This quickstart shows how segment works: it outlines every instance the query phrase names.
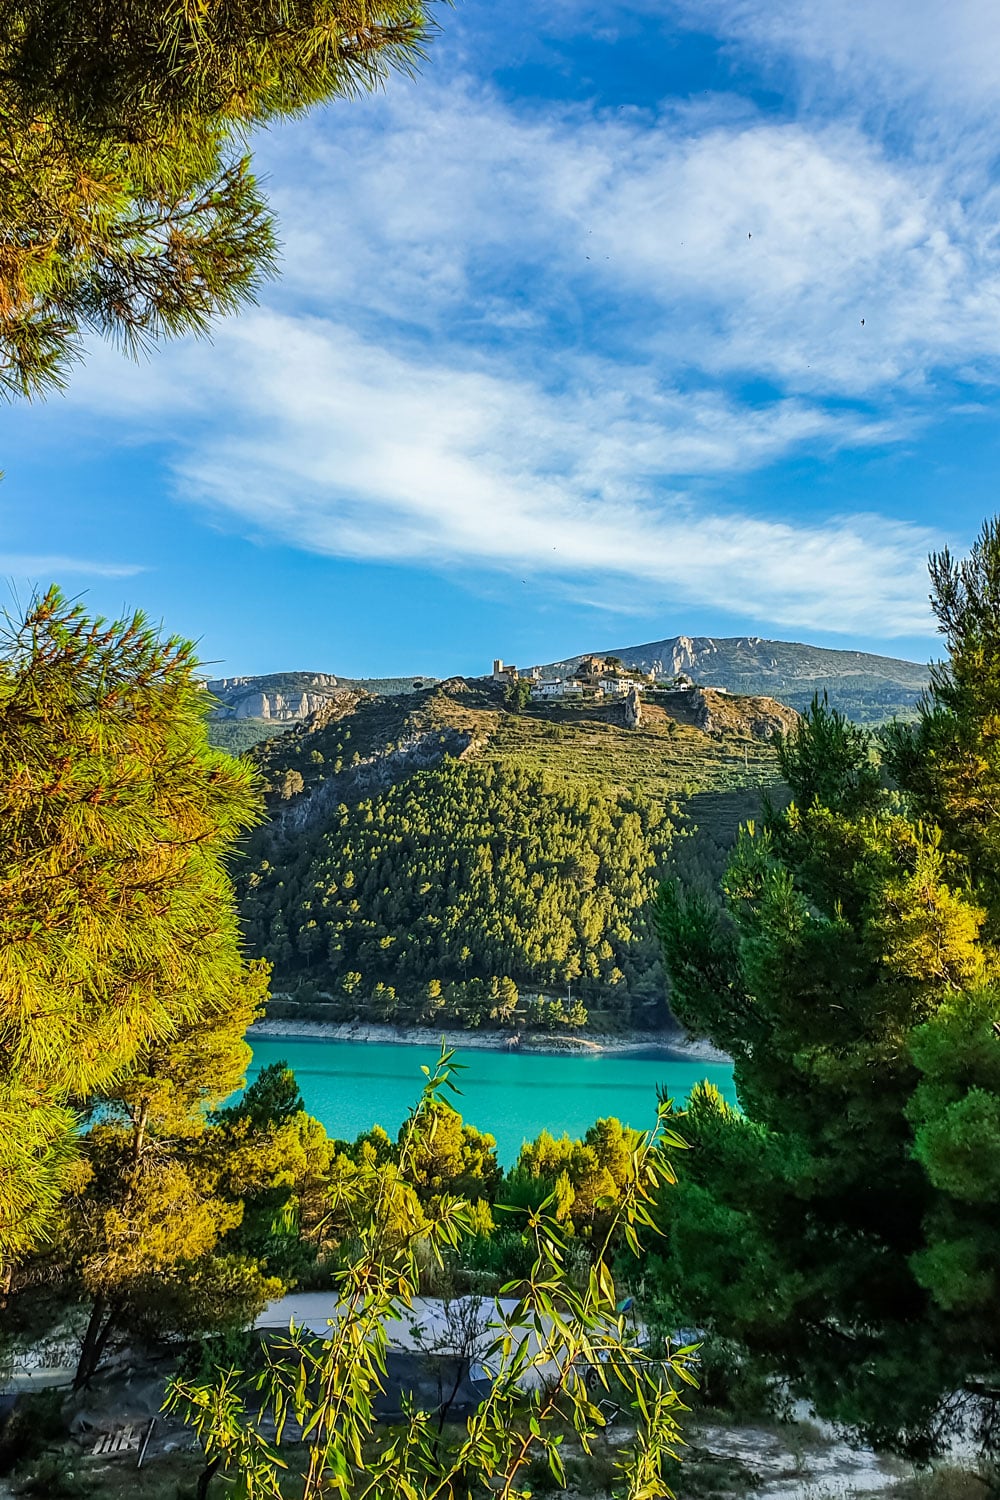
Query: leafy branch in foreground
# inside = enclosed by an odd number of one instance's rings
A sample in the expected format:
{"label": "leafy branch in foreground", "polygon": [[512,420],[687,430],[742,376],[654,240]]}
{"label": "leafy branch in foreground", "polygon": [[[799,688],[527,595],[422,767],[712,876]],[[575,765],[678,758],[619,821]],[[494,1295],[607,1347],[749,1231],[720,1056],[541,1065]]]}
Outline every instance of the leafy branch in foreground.
{"label": "leafy branch in foreground", "polygon": [[636,1253],[639,1227],[651,1228],[650,1203],[674,1176],[664,1151],[685,1144],[659,1120],[632,1151],[626,1184],[608,1220],[605,1237],[582,1283],[567,1273],[564,1233],[549,1199],[526,1219],[535,1259],[527,1279],[502,1287],[500,1295],[516,1299],[507,1312],[498,1299],[484,1328],[480,1359],[486,1393],[463,1427],[446,1431],[439,1412],[410,1406],[396,1426],[378,1425],[375,1403],[387,1390],[388,1323],[410,1313],[418,1287],[421,1256],[440,1261],[471,1229],[467,1206],[456,1198],[439,1198],[423,1219],[408,1179],[425,1130],[433,1130],[442,1093],[453,1088],[453,1054],[445,1048],[402,1132],[399,1159],[390,1169],[361,1163],[352,1179],[337,1184],[335,1210],[355,1215],[357,1248],[336,1280],[328,1335],[322,1339],[297,1326],[266,1351],[258,1373],[219,1368],[208,1381],[175,1380],[166,1405],[194,1426],[207,1457],[199,1494],[205,1496],[213,1475],[227,1477],[243,1500],[313,1499],[334,1493],[346,1500],[457,1500],[488,1493],[506,1500],[526,1496],[527,1467],[541,1458],[561,1484],[566,1481],[566,1440],[573,1438],[587,1456],[608,1425],[609,1414],[627,1408],[636,1430],[633,1446],[618,1459],[619,1496],[634,1500],[670,1495],[662,1470],[677,1456],[682,1385],[695,1383],[687,1367],[689,1348],[655,1359],[645,1352],[620,1307],[609,1263],[611,1248],[622,1241]]}

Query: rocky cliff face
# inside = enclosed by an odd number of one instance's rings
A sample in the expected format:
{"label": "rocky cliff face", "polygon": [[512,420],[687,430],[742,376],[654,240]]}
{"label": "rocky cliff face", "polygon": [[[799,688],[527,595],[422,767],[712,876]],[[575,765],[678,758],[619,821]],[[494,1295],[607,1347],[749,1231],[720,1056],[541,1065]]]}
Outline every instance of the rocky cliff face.
{"label": "rocky cliff face", "polygon": [[282,673],[262,676],[226,678],[209,681],[208,690],[220,701],[215,716],[221,719],[258,719],[294,722],[303,720],[325,707],[331,700],[349,691],[341,685],[336,676],[320,673]]}
{"label": "rocky cliff face", "polygon": [[719,736],[727,735],[749,736],[755,739],[768,740],[791,729],[798,718],[797,713],[771,698],[757,697],[735,697],[708,689],[695,688],[686,692],[683,699],[695,725],[706,733]]}

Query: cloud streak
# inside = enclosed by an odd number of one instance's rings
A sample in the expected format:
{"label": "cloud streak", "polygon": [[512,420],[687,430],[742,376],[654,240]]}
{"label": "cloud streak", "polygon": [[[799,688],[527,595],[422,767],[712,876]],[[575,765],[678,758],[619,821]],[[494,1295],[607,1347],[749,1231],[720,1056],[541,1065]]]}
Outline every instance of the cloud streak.
{"label": "cloud streak", "polygon": [[275,179],[309,181],[308,211],[298,190],[280,192],[287,251],[281,302],[293,297],[310,312],[352,307],[358,317],[454,340],[518,348],[537,361],[555,333],[572,354],[589,344],[716,380],[762,375],[809,394],[864,397],[926,386],[936,374],[972,360],[995,374],[1000,350],[1000,263],[995,234],[997,195],[981,181],[978,195],[958,191],[943,162],[900,163],[856,125],[773,122],[731,98],[659,110],[598,112],[575,105],[516,112],[492,94],[467,83],[394,94],[328,130],[306,126],[270,148]]}
{"label": "cloud streak", "polygon": [[[915,96],[928,95],[965,117],[995,102],[1000,94],[1000,54],[995,46],[996,8],[986,0],[952,0],[946,6],[932,0],[829,0],[823,5],[798,0],[675,0],[674,12],[697,29],[713,28],[722,36],[752,46],[758,61],[763,49],[798,60],[804,69],[833,72],[858,99],[874,90],[879,101],[913,105]],[[633,8],[647,9],[641,2]]]}
{"label": "cloud streak", "polygon": [[[282,217],[286,264],[266,310],[225,326],[214,346],[182,345],[136,376],[108,353],[95,359],[68,399],[150,437],[170,434],[180,494],[225,515],[238,529],[325,555],[495,571],[652,606],[681,600],[724,608],[783,628],[927,634],[924,557],[940,535],[842,507],[837,515],[798,517],[739,508],[741,478],[790,457],[886,446],[917,433],[949,399],[952,379],[991,388],[1000,376],[1000,260],[992,187],[975,199],[941,161],[894,156],[857,122],[773,120],[733,97],[645,110],[598,111],[574,103],[514,106],[465,79],[439,88],[424,82],[297,126],[263,145]],[[720,2],[717,12],[734,34],[756,35],[766,12]]]}
{"label": "cloud streak", "polygon": [[146,570],[141,565],[93,560],[58,554],[6,553],[0,552],[0,576],[44,581],[66,575],[79,575],[103,579],[132,577]]}
{"label": "cloud streak", "polygon": [[[463,365],[376,348],[340,324],[273,313],[254,314],[229,327],[209,360],[188,351],[167,385],[184,405],[212,415],[193,430],[177,469],[181,494],[228,516],[239,528],[324,555],[452,568],[493,568],[514,580],[611,597],[638,612],[679,600],[713,604],[790,627],[857,631],[877,617],[886,636],[924,630],[923,559],[936,538],[923,529],[850,516],[803,524],[746,515],[698,496],[680,481],[685,474],[727,476],[799,447],[875,443],[887,436],[880,426],[848,413],[830,414],[792,398],[751,411],[712,392],[685,393],[648,379],[624,386],[616,369],[592,360],[571,387],[553,391],[484,362]],[[161,371],[149,394],[160,411],[165,387]]]}

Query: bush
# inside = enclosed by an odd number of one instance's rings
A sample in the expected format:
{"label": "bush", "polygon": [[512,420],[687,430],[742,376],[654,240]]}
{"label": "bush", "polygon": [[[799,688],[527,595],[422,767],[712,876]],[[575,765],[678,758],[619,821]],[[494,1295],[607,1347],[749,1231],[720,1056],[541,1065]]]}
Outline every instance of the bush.
{"label": "bush", "polygon": [[703,1405],[718,1410],[737,1422],[768,1418],[783,1421],[790,1420],[790,1403],[786,1390],[766,1367],[737,1342],[709,1334],[701,1344],[696,1371],[700,1390],[691,1393],[692,1404]]}
{"label": "bush", "polygon": [[42,1497],[46,1500],[100,1500],[105,1492],[95,1487],[76,1472],[76,1462],[63,1455],[48,1455],[39,1460],[29,1474],[18,1481],[15,1493],[20,1496]]}
{"label": "bush", "polygon": [[40,1456],[47,1444],[60,1441],[69,1434],[62,1410],[62,1394],[53,1390],[22,1396],[0,1431],[0,1474],[9,1474],[16,1466],[28,1464]]}

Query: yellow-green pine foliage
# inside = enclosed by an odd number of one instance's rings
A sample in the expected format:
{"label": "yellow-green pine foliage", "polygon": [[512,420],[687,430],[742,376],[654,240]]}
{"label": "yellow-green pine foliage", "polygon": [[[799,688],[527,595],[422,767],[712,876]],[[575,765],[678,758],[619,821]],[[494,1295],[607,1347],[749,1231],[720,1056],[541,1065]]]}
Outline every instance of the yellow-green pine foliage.
{"label": "yellow-green pine foliage", "polygon": [[888,738],[888,760],[894,776],[905,790],[917,815],[940,826],[948,846],[968,857],[973,882],[984,894],[993,936],[1000,937],[1000,553],[1000,517],[986,522],[967,559],[957,560],[947,551],[931,556],[932,606],[948,648],[947,660],[932,667],[931,693],[924,703],[916,726],[898,726]]}
{"label": "yellow-green pine foliage", "polygon": [[412,68],[431,30],[425,0],[257,0],[249,5],[223,0],[86,0],[0,0],[0,390],[27,395],[60,383],[90,328],[134,346],[166,334],[203,330],[213,316],[244,303],[274,263],[275,236],[267,207],[250,170],[247,142],[254,130],[331,98],[356,95],[384,83],[394,68]]}
{"label": "yellow-green pine foliage", "polygon": [[612,1117],[597,1120],[579,1140],[565,1134],[557,1139],[545,1130],[533,1141],[525,1143],[501,1193],[501,1201],[513,1205],[538,1207],[552,1194],[556,1219],[581,1237],[592,1240],[596,1233],[598,1240],[606,1225],[607,1211],[617,1204],[628,1179],[630,1161],[642,1134]]}
{"label": "yellow-green pine foliage", "polygon": [[209,698],[197,675],[192,647],[176,639],[161,640],[140,615],[115,624],[91,619],[54,590],[32,605],[22,623],[10,626],[0,665],[0,1262],[15,1258],[42,1236],[72,1144],[75,1119],[69,1104],[97,1093],[132,1065],[140,1050],[172,1036],[182,1024],[216,1007],[242,983],[244,964],[225,858],[259,811],[252,773],[246,765],[210,748],[204,731]]}
{"label": "yellow-green pine foliage", "polygon": [[195,1017],[182,1023],[172,1037],[143,1046],[129,1070],[99,1093],[59,1217],[63,1278],[90,1302],[92,1313],[81,1355],[78,1383],[90,1378],[111,1336],[122,1327],[141,1334],[200,1334],[250,1323],[266,1302],[284,1291],[281,1281],[268,1277],[255,1257],[228,1253],[219,1241],[242,1224],[244,1206],[228,1162],[228,1138],[210,1124],[208,1112],[243,1084],[251,1053],[244,1034],[263,1008],[270,974],[265,963],[249,964],[228,993],[212,996]]}

